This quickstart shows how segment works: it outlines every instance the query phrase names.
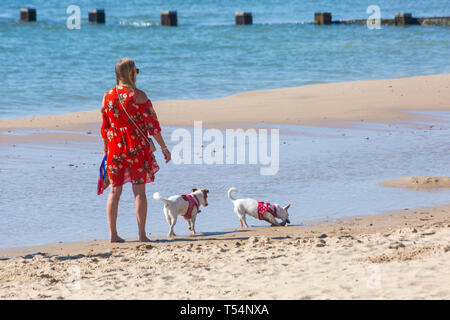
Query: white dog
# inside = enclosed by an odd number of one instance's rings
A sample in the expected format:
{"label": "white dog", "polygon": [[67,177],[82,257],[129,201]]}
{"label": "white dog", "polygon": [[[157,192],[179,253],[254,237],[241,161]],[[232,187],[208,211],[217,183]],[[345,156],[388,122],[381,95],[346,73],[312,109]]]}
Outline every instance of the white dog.
{"label": "white dog", "polygon": [[207,206],[207,195],[210,190],[204,189],[199,190],[197,189],[192,189],[193,193],[182,195],[176,195],[172,196],[167,199],[162,198],[159,192],[154,193],[153,198],[161,201],[165,203],[164,211],[167,221],[170,227],[169,238],[176,236],[173,230],[177,220],[177,217],[181,215],[187,220],[191,236],[195,236],[195,224],[196,216],[200,211],[199,209],[200,205]]}
{"label": "white dog", "polygon": [[[230,188],[228,191],[228,195],[229,199],[233,202],[234,206],[234,212],[238,215],[240,222],[241,228],[248,227],[246,220],[246,214],[247,214],[257,219],[264,220],[272,224],[272,226],[284,226],[290,222],[287,209],[290,207],[290,204],[284,207],[282,207],[276,204],[272,205],[268,203],[260,202],[250,198],[242,199],[233,199],[231,195],[232,192],[237,192],[237,188]],[[279,224],[275,218],[283,220]]]}

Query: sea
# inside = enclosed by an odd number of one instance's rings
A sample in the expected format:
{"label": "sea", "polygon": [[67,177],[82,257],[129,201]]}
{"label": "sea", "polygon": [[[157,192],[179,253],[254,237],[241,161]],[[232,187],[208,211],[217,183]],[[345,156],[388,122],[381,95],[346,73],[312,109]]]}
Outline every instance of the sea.
{"label": "sea", "polygon": [[[410,12],[416,17],[450,16],[450,0],[426,0],[278,1],[271,0],[227,1],[208,0],[186,1],[60,1],[52,0],[18,1],[0,1],[0,70],[4,80],[0,88],[0,120],[99,109],[103,93],[115,84],[114,65],[122,57],[134,58],[139,69],[138,85],[154,101],[177,99],[211,99],[249,91],[335,82],[393,78],[446,73],[450,72],[450,27],[415,26],[399,27],[382,25],[380,29],[371,29],[364,25],[342,25],[316,26],[312,24],[315,12],[332,12],[333,20],[368,19],[368,6],[378,6],[382,18],[392,18],[396,12]],[[235,197],[248,197],[283,205],[291,204],[289,211],[292,224],[301,226],[310,221],[384,212],[388,210],[420,207],[448,203],[450,191],[421,191],[380,186],[379,181],[414,175],[448,176],[450,171],[449,153],[450,129],[450,112],[422,112],[423,122],[390,124],[349,123],[343,128],[263,124],[268,129],[279,129],[279,171],[273,176],[260,175],[260,165],[165,164],[161,154],[156,155],[161,168],[154,183],[147,185],[148,209],[147,229],[152,239],[164,237],[169,231],[160,203],[151,197],[156,190],[164,197],[187,192],[193,187],[210,189],[209,204],[198,216],[196,230],[202,234],[223,234],[237,229],[240,224],[226,193],[231,186],[239,190]],[[101,138],[94,142],[84,139],[46,143],[0,143],[0,249],[52,243],[107,239],[106,194],[96,195],[98,171],[102,155]],[[126,185],[119,208],[118,229],[121,236],[128,239],[137,238],[137,226],[131,186]],[[178,27],[160,26],[160,13],[166,10],[177,10]],[[105,9],[106,21],[105,25],[89,25],[88,9]],[[18,22],[20,7],[37,8],[37,22],[29,23]],[[69,29],[67,23],[73,13],[66,10],[71,6],[79,6],[81,19],[79,29]],[[235,12],[252,12],[253,25],[235,26]],[[0,137],[47,133],[42,130],[13,130],[0,133]],[[163,137],[171,148],[173,131],[181,128],[163,125]],[[179,219],[174,231],[181,236],[189,235],[185,221]],[[252,228],[266,226],[263,222],[248,217],[247,221]]]}
{"label": "sea", "polygon": [[[207,99],[227,96],[246,91],[290,87],[320,83],[415,76],[450,72],[450,27],[434,26],[425,27],[417,26],[399,27],[382,25],[380,29],[370,29],[365,25],[342,25],[314,26],[314,12],[331,12],[333,20],[366,19],[374,15],[369,6],[377,6],[381,18],[393,18],[397,12],[408,12],[417,17],[450,16],[450,0],[348,0],[344,1],[322,0],[245,0],[199,0],[109,1],[77,0],[12,0],[0,2],[0,69],[3,79],[0,89],[0,119],[4,119],[74,112],[98,108],[104,92],[115,84],[114,65],[122,57],[134,58],[139,69],[138,86],[146,92],[152,101],[175,99]],[[105,25],[89,25],[87,12],[91,9],[105,9]],[[165,27],[160,24],[161,11],[177,11],[178,27]],[[21,7],[37,9],[37,23],[22,23],[18,20]],[[248,26],[235,26],[235,12],[252,12],[253,24]],[[80,29],[69,28],[74,12],[67,10],[72,6],[78,6],[80,14]]]}

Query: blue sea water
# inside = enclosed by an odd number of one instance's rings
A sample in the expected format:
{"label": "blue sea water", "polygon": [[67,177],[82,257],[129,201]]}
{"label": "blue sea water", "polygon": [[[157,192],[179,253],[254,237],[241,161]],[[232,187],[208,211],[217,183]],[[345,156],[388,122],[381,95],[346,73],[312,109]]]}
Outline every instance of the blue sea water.
{"label": "blue sea water", "polygon": [[[396,12],[411,12],[415,16],[450,16],[450,0],[406,0],[294,1],[257,0],[245,1],[231,0],[161,1],[116,0],[102,1],[13,0],[0,2],[0,73],[4,79],[0,89],[0,119],[64,113],[98,108],[103,93],[115,83],[114,65],[122,57],[133,57],[141,71],[138,80],[138,86],[145,90],[153,101],[172,99],[200,99],[226,96],[245,91],[341,81],[402,77],[450,72],[450,27],[405,27],[384,26],[379,30],[369,30],[366,26],[354,25],[315,26],[304,22],[311,22],[316,11],[332,11],[333,20],[368,18],[367,6],[379,5],[382,18],[392,18]],[[69,5],[78,5],[81,10],[81,29],[69,30],[65,23],[69,16],[66,12]],[[179,26],[174,28],[160,27],[160,11],[177,9]],[[104,8],[106,12],[106,25],[89,25],[87,19],[88,9]],[[37,23],[19,23],[19,10],[22,6],[37,8]],[[252,11],[254,24],[250,26],[234,26],[234,13],[238,11]]]}

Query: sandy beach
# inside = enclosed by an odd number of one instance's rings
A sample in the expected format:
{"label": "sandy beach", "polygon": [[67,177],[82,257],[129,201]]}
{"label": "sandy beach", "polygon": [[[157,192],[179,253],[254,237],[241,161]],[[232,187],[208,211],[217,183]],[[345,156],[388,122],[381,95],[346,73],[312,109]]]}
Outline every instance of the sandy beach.
{"label": "sandy beach", "polygon": [[384,214],[344,218],[332,221],[307,222],[302,226],[257,228],[233,231],[215,235],[181,238],[171,241],[156,238],[150,243],[139,243],[131,240],[122,244],[111,244],[105,241],[61,244],[4,250],[0,252],[0,299],[7,299],[450,299],[450,205],[430,208],[400,210]]}
{"label": "sandy beach", "polygon": [[423,176],[419,177],[404,177],[386,181],[379,182],[381,186],[382,185],[397,188],[409,188],[417,190],[429,190],[445,188],[450,188],[450,177],[440,177]]}
{"label": "sandy beach", "polygon": [[[241,125],[247,123],[278,123],[304,125],[343,126],[349,121],[365,121],[385,123],[396,123],[421,117],[404,111],[450,110],[450,74],[411,77],[407,78],[333,83],[267,90],[245,92],[227,97],[208,100],[178,100],[154,101],[153,104],[161,123],[165,125],[192,126],[194,120],[203,120],[203,126],[221,128]],[[60,115],[16,119],[0,120],[0,131],[19,129],[44,129],[91,132],[98,134],[100,118],[100,100],[99,107],[94,110]]]}
{"label": "sandy beach", "polygon": [[[104,240],[7,249],[0,251],[0,299],[450,299],[450,204],[432,207],[410,208],[385,213],[323,221],[304,221],[300,224],[286,227],[260,227],[241,230],[218,232],[169,241],[164,238],[152,238],[152,243],[140,243],[130,239],[124,244],[111,244]],[[418,120],[424,117],[407,111],[450,110],[450,74],[396,79],[334,83],[242,93],[228,97],[209,100],[175,100],[153,102],[160,121],[164,125],[191,126],[193,120],[202,120],[204,126],[222,128],[249,123],[278,123],[323,126],[349,126],[349,121],[389,123],[402,123],[407,120]],[[68,140],[99,141],[100,113],[98,109],[79,113],[18,119],[0,120],[0,143],[63,143]],[[396,188],[449,189],[448,177],[412,177],[396,177],[379,183]],[[8,134],[31,128],[30,134],[20,135]]]}

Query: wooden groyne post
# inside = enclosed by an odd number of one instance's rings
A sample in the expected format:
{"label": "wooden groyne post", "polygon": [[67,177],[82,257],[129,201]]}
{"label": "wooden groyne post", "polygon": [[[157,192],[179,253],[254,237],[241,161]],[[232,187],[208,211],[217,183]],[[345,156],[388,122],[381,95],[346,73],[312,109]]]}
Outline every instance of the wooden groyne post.
{"label": "wooden groyne post", "polygon": [[105,10],[103,9],[91,9],[88,11],[89,15],[89,23],[92,24],[105,24]]}
{"label": "wooden groyne post", "polygon": [[161,12],[161,25],[164,26],[176,26],[178,25],[177,18],[177,11],[165,11]]}
{"label": "wooden groyne post", "polygon": [[394,23],[396,26],[400,26],[409,25],[418,24],[416,20],[416,19],[413,18],[411,13],[396,13],[394,19]]}
{"label": "wooden groyne post", "polygon": [[319,25],[330,25],[332,22],[332,14],[329,12],[316,12],[314,15],[314,24]]}
{"label": "wooden groyne post", "polygon": [[[383,25],[387,25],[404,26],[410,25],[431,26],[450,26],[450,17],[431,17],[417,18],[413,17],[412,13],[396,13],[393,19],[380,19],[380,23]],[[342,24],[353,24],[366,25],[368,19],[346,20],[339,20],[333,21],[331,20],[332,16],[331,13],[320,12],[314,14],[314,24],[319,25]]]}
{"label": "wooden groyne post", "polygon": [[36,21],[36,9],[32,8],[21,8],[20,11],[20,21],[27,22],[32,22]]}
{"label": "wooden groyne post", "polygon": [[235,15],[235,24],[238,25],[250,25],[253,23],[252,14],[253,13],[247,12],[236,12]]}

